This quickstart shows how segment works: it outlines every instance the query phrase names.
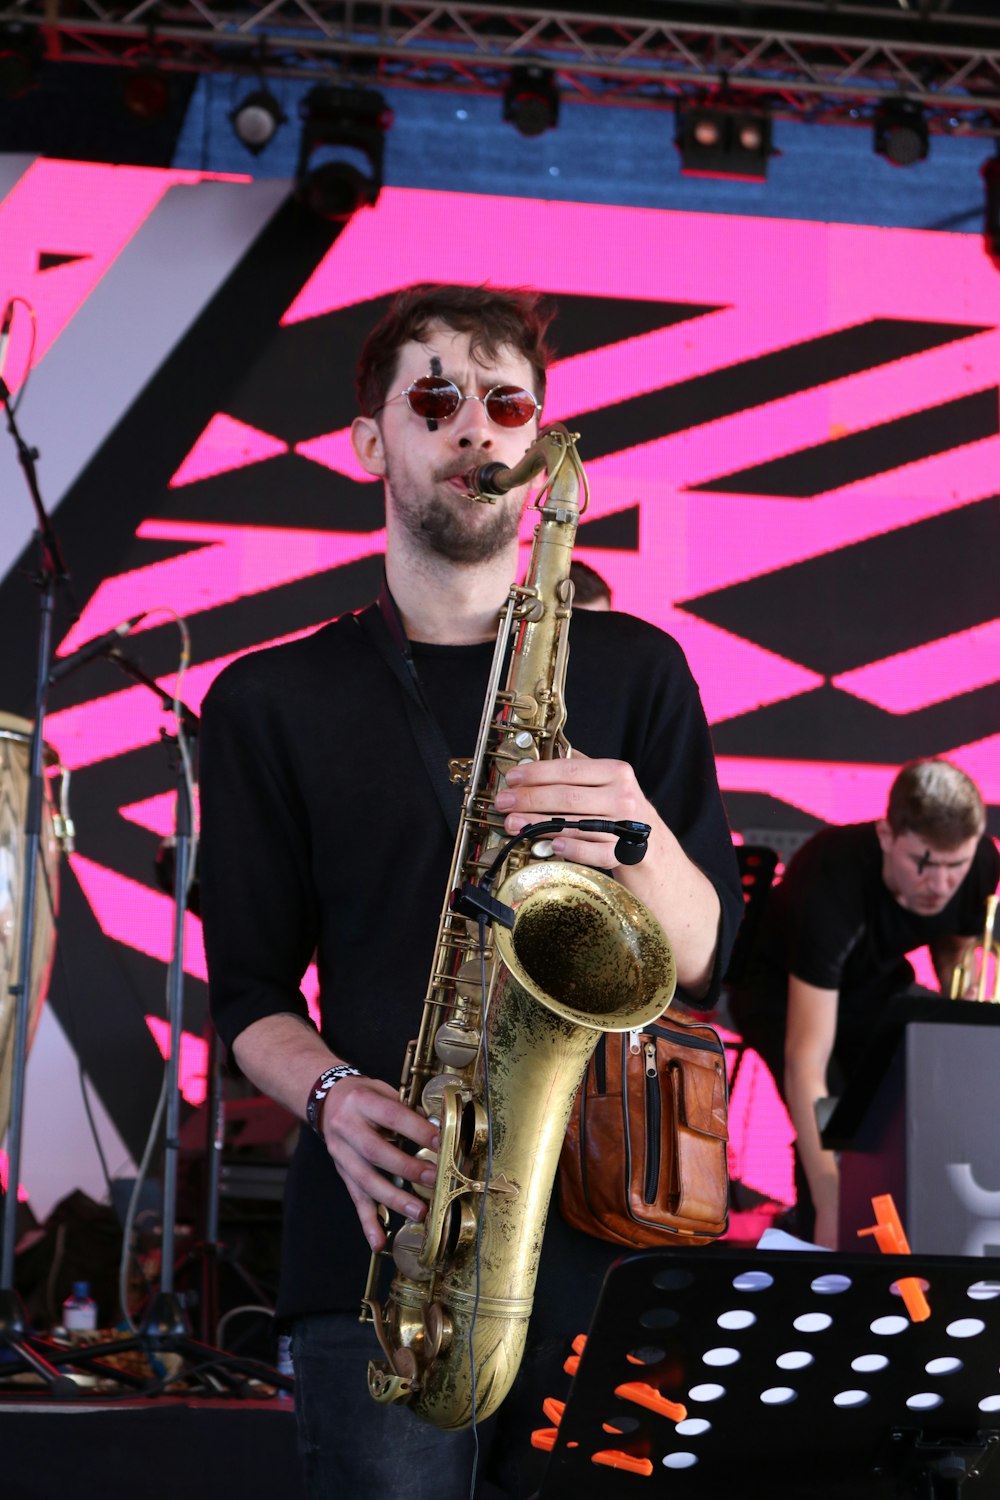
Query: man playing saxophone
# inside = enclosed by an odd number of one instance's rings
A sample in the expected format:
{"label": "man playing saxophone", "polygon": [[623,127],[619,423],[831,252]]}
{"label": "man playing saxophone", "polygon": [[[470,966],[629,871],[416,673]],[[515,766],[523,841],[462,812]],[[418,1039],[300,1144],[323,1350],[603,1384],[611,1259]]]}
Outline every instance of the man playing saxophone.
{"label": "man playing saxophone", "polygon": [[[422,286],[401,294],[364,344],[358,374],[360,408],[351,433],[360,463],[386,485],[385,589],[379,604],[293,643],[244,657],[220,675],[204,705],[202,737],[202,898],[213,1012],[219,1033],[248,1079],[304,1121],[286,1190],[279,1316],[292,1326],[300,1441],[309,1500],[337,1493],[442,1500],[468,1495],[474,1435],[441,1433],[400,1406],[378,1407],[368,1396],[364,1376],[375,1340],[356,1318],[369,1255],[386,1241],[378,1206],[419,1221],[433,1170],[395,1143],[434,1152],[438,1135],[432,1121],[401,1103],[394,1079],[417,1019],[449,863],[450,837],[412,730],[412,698],[453,757],[470,754],[480,719],[498,614],[518,569],[518,533],[526,492],[513,489],[491,505],[471,503],[465,475],[489,461],[515,466],[537,435],[545,383],[547,318],[536,296],[492,289]],[[554,815],[649,823],[649,851],[640,864],[619,865],[614,835],[568,830],[553,841],[556,856],[612,873],[661,921],[673,948],[679,986],[694,998],[710,995],[724,966],[743,902],[698,691],[676,641],[628,615],[574,614],[566,695],[573,756],[514,767],[495,802],[507,833]],[[581,1332],[613,1248],[571,1231],[551,1212],[530,1336],[545,1355],[553,1338]],[[502,1441],[493,1433],[495,1494],[527,1494],[528,1433],[539,1416],[513,1397],[492,1422],[507,1431]],[[322,1031],[313,1028],[298,986],[314,954],[320,974]],[[391,671],[364,629],[367,616],[380,619],[399,659]]]}

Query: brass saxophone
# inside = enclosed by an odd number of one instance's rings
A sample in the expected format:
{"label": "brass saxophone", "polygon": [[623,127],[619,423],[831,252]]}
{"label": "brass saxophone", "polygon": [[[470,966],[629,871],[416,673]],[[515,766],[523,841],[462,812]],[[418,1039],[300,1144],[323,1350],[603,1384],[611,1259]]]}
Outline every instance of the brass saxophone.
{"label": "brass saxophone", "polygon": [[[440,1429],[461,1429],[492,1414],[510,1390],[522,1357],[548,1206],[568,1117],[582,1074],[602,1032],[638,1029],[663,1012],[674,995],[673,954],[662,930],[643,905],[611,877],[588,867],[546,858],[544,846],[506,850],[503,821],[492,805],[507,772],[520,761],[566,755],[564,692],[573,588],[568,571],[586,480],[571,434],[555,423],[543,432],[514,469],[492,464],[470,476],[476,499],[488,501],[548,470],[535,506],[541,513],[525,584],[512,586],[501,620],[476,748],[470,772],[420,1028],[404,1062],[400,1098],[440,1124],[435,1185],[414,1190],[429,1200],[424,1222],[403,1222],[384,1251],[373,1254],[361,1317],[374,1324],[385,1359],[368,1364],[369,1390],[377,1402],[401,1401]],[[482,882],[497,862],[505,872],[494,901],[511,915],[513,926],[487,925],[455,908],[452,893]],[[378,1300],[381,1263],[390,1254],[396,1266],[385,1306]]]}

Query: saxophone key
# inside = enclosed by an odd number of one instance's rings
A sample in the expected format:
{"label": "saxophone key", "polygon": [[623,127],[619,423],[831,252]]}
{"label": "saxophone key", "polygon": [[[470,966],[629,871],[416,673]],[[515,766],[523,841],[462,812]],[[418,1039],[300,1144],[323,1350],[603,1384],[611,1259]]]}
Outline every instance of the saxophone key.
{"label": "saxophone key", "polygon": [[[426,1202],[433,1197],[433,1180],[429,1182],[414,1178],[407,1183],[407,1187],[418,1197]],[[421,1148],[415,1155],[415,1161],[436,1168],[438,1159],[436,1153],[428,1148]]]}
{"label": "saxophone key", "polygon": [[433,1269],[422,1264],[421,1255],[425,1246],[425,1230],[421,1224],[406,1221],[399,1229],[393,1238],[391,1250],[392,1257],[399,1272],[410,1279],[421,1282],[429,1281],[433,1273]]}
{"label": "saxophone key", "polygon": [[518,764],[539,759],[539,754],[534,735],[527,728],[505,737],[495,749],[494,758],[498,770],[504,775]]}
{"label": "saxophone key", "polygon": [[435,1036],[434,1051],[440,1062],[459,1071],[469,1066],[474,1062],[479,1050],[481,1039],[481,1033],[476,1029],[455,1021],[447,1021],[439,1028]]}
{"label": "saxophone key", "polygon": [[437,1073],[430,1078],[424,1086],[421,1095],[421,1108],[428,1119],[436,1125],[440,1125],[444,1104],[444,1089],[446,1085],[455,1083],[454,1075],[444,1073]]}

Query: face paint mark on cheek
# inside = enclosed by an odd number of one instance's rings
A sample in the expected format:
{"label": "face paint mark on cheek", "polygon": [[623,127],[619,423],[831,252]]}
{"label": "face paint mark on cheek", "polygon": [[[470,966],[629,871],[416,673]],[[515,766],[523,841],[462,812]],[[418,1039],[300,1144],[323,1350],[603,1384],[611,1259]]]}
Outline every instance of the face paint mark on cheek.
{"label": "face paint mark on cheek", "polygon": [[932,858],[930,849],[926,849],[916,862],[916,867],[918,875],[922,876],[926,869]]}
{"label": "face paint mark on cheek", "polygon": [[[438,356],[432,355],[430,358],[430,372],[433,378],[442,376],[442,362]],[[438,422],[433,418],[426,418],[428,431],[431,432],[438,430]]]}

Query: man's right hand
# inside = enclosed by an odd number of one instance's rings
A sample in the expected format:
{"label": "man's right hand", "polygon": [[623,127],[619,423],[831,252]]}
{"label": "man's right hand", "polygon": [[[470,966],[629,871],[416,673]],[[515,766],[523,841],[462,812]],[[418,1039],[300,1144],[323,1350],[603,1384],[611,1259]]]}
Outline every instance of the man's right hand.
{"label": "man's right hand", "polygon": [[[436,1174],[432,1163],[421,1163],[393,1142],[393,1136],[413,1142],[416,1147],[437,1151],[438,1127],[400,1101],[397,1092],[386,1082],[361,1075],[341,1078],[325,1096],[322,1119],[323,1135],[329,1152],[348,1189],[366,1237],[373,1250],[381,1250],[387,1240],[377,1212],[380,1204],[412,1220],[422,1220],[426,1207],[407,1184],[416,1181],[428,1187],[434,1184]],[[397,1186],[393,1178],[403,1179],[403,1186]]]}

